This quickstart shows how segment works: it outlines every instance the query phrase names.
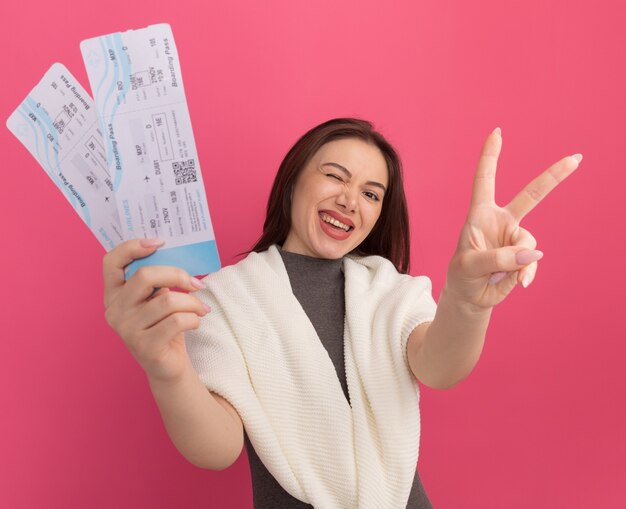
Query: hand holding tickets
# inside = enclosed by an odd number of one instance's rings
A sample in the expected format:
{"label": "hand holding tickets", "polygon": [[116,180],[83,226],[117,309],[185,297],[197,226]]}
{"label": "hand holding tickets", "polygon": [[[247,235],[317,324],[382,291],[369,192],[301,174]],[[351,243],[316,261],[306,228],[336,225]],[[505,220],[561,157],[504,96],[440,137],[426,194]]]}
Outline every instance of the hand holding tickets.
{"label": "hand holding tickets", "polygon": [[[190,292],[203,288],[203,283],[177,267],[143,267],[125,282],[124,269],[132,260],[148,256],[160,246],[160,242],[153,239],[135,239],[124,242],[104,256],[103,264],[105,316],[108,323],[119,335],[151,381],[168,382],[178,380],[189,366],[183,332],[199,327],[201,317],[206,315],[211,310]],[[171,291],[168,287],[175,287],[191,293]],[[160,289],[154,294],[154,287]]]}
{"label": "hand holding tickets", "polygon": [[83,41],[81,48],[95,100],[91,99],[64,66],[55,64],[8,120],[7,125],[40,163],[108,252],[125,239],[158,237],[165,240],[165,246],[147,257],[131,261],[126,270],[127,278],[143,265],[174,265],[192,274],[204,274],[218,270],[220,265],[184,92],[177,51],[169,24],[160,24],[137,30],[113,34]]}
{"label": "hand holding tickets", "polygon": [[544,255],[535,249],[537,244],[532,234],[520,226],[521,221],[551,191],[577,168],[582,158],[581,154],[568,156],[555,163],[533,180],[504,207],[499,207],[495,202],[495,185],[496,167],[502,144],[501,130],[497,128],[485,141],[475,174],[470,210],[465,224],[462,230],[456,251],[449,266],[446,289],[478,309],[487,309],[501,302],[519,282],[526,288],[533,280],[537,269],[537,261]]}

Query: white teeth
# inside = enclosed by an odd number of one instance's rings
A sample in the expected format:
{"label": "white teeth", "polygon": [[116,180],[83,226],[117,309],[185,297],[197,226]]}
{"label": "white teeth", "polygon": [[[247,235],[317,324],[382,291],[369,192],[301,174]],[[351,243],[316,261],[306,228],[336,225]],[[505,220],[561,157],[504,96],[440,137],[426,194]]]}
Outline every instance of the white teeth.
{"label": "white teeth", "polygon": [[350,226],[347,225],[326,214],[321,214],[321,216],[322,220],[333,225],[338,227],[346,231],[350,230]]}

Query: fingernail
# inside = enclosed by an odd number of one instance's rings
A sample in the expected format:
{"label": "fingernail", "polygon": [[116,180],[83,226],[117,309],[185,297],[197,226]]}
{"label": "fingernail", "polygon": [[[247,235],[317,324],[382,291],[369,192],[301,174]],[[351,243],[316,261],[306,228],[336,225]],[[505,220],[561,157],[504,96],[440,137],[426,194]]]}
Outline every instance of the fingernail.
{"label": "fingernail", "polygon": [[207,306],[209,305],[203,303],[203,306],[207,314],[208,313],[212,310],[211,309],[210,306]]}
{"label": "fingernail", "polygon": [[500,127],[496,127],[493,131],[492,134],[497,134],[501,136],[501,129]]}
{"label": "fingernail", "polygon": [[528,274],[527,274],[523,277],[522,281],[522,285],[525,289],[526,288],[530,285],[531,281],[531,276]]}
{"label": "fingernail", "polygon": [[517,265],[525,265],[531,263],[540,259],[543,257],[543,252],[536,250],[525,250],[517,252],[515,257]]}
{"label": "fingernail", "polygon": [[580,153],[576,153],[578,154],[573,154],[571,157],[575,158],[579,163],[582,161],[583,157],[584,156]]}
{"label": "fingernail", "polygon": [[198,289],[202,289],[206,288],[206,285],[200,280],[194,277],[191,277],[190,279],[191,285]]}
{"label": "fingernail", "polygon": [[148,248],[160,246],[164,244],[165,242],[164,240],[157,238],[148,238],[146,239],[141,239],[140,241],[140,245],[145,248]]}
{"label": "fingernail", "polygon": [[490,285],[491,284],[496,284],[503,279],[507,274],[507,272],[497,272],[492,274],[489,280]]}

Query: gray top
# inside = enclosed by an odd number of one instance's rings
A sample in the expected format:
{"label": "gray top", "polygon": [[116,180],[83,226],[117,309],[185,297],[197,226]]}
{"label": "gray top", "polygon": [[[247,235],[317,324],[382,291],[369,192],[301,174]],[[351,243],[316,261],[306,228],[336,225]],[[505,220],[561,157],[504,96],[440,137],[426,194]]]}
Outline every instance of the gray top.
{"label": "gray top", "polygon": [[[338,378],[347,400],[350,401],[345,370],[343,342],[345,309],[344,278],[341,259],[335,260],[320,259],[279,250],[288,274],[293,292],[312,324],[335,367]],[[244,441],[249,460],[252,480],[254,509],[294,509],[313,507],[297,499],[284,490],[264,465],[256,453],[245,431]],[[407,509],[433,509],[425,493],[417,471],[414,480],[407,505]]]}

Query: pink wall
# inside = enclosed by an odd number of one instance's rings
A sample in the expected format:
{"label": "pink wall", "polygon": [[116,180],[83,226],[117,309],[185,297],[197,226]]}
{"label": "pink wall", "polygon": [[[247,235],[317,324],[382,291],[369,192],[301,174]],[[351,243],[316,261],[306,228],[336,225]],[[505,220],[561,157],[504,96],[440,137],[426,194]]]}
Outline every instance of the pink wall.
{"label": "pink wall", "polygon": [[[413,234],[413,272],[430,275],[437,295],[467,207],[475,161],[486,133],[501,125],[504,140],[497,185],[499,200],[506,203],[524,184],[557,159],[579,151],[585,155],[580,169],[538,208],[525,221],[545,253],[535,282],[526,290],[518,288],[494,313],[483,357],[471,377],[451,392],[423,390],[420,470],[429,495],[437,508],[626,508],[625,312],[624,155],[626,12],[623,1],[400,1],[384,9],[381,2],[296,1],[178,2],[38,2],[4,2],[0,30],[3,69],[0,117],[4,121],[53,61],[62,61],[87,86],[78,44],[83,38],[164,21],[171,23],[182,59],[184,80],[222,261],[229,264],[259,236],[268,189],[282,155],[303,131],[329,117],[351,115],[369,118],[397,145],[405,164]],[[188,465],[169,442],[141,371],[103,319],[100,247],[27,151],[2,127],[3,175],[0,194],[2,292],[0,358],[0,506],[16,508],[251,507],[251,489],[245,453],[229,471],[214,473]]]}

